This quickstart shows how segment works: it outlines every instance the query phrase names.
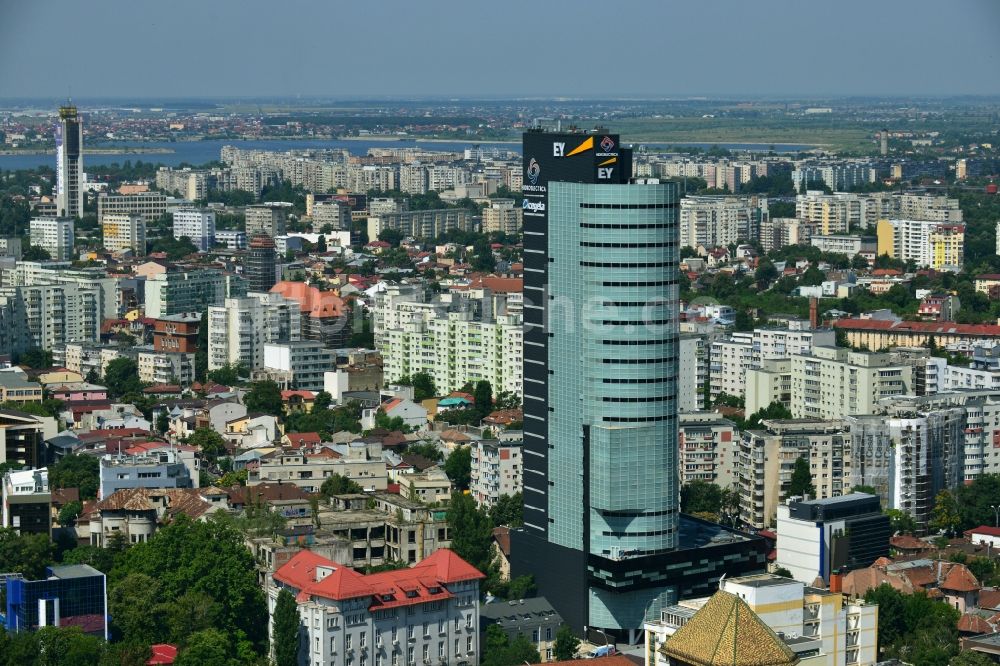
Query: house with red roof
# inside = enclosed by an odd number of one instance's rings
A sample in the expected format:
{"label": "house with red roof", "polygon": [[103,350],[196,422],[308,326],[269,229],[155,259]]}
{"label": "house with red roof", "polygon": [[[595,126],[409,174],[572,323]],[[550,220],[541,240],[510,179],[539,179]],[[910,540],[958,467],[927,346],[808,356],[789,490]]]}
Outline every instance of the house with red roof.
{"label": "house with red roof", "polygon": [[440,549],[412,567],[365,575],[307,549],[300,551],[271,575],[267,587],[269,613],[273,615],[279,591],[285,589],[295,596],[307,645],[312,646],[311,657],[321,663],[351,663],[362,654],[400,651],[406,663],[479,663],[479,587],[484,575],[449,549]]}

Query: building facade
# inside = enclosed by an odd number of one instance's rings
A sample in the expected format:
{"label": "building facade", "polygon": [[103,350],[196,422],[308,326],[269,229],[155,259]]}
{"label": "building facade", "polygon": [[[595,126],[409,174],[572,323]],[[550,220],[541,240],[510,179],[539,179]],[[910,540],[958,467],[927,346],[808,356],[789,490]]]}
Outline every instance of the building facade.
{"label": "building facade", "polygon": [[238,298],[246,295],[246,281],[238,276],[208,269],[183,272],[168,272],[149,276],[146,281],[145,292],[146,301],[145,308],[146,316],[155,319],[188,312],[201,312],[212,306],[221,305],[227,298]]}
{"label": "building facade", "polygon": [[84,208],[83,202],[84,196],[82,183],[84,178],[83,163],[83,138],[82,121],[76,107],[71,104],[59,108],[59,122],[55,128],[56,158],[56,208],[58,216],[72,219],[82,217]]}
{"label": "building facade", "polygon": [[146,228],[144,219],[141,215],[132,213],[110,213],[104,215],[102,221],[103,245],[105,249],[111,252],[118,252],[130,250],[137,256],[144,256],[146,252]]}
{"label": "building facade", "polygon": [[199,251],[204,252],[212,248],[215,242],[216,228],[215,212],[210,210],[198,208],[181,208],[173,211],[173,238],[178,239],[186,237],[197,247]]}
{"label": "building facade", "polygon": [[225,299],[224,305],[208,307],[208,366],[210,370],[220,368],[228,364],[242,364],[251,369],[261,367],[264,362],[264,344],[271,342],[292,342],[301,339],[300,311],[297,303],[284,298],[277,294],[264,294],[254,293],[245,297]]}
{"label": "building facade", "polygon": [[523,441],[475,440],[470,442],[471,454],[471,474],[470,491],[479,506],[488,508],[497,503],[502,496],[512,496],[523,491]]}
{"label": "building facade", "polygon": [[73,258],[74,238],[74,222],[72,218],[44,218],[32,218],[30,222],[30,244],[47,251],[52,259],[58,261],[68,261]]}

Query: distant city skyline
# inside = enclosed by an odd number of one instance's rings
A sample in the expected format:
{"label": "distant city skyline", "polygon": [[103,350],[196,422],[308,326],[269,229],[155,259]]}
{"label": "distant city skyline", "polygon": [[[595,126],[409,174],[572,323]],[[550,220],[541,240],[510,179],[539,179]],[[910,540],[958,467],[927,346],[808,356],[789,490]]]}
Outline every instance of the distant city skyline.
{"label": "distant city skyline", "polygon": [[[564,0],[540,4],[517,0],[500,5],[440,0],[424,3],[401,2],[274,5],[261,0],[175,1],[166,6],[110,0],[95,6],[71,2],[22,3],[7,0],[0,11],[0,98],[39,98],[328,97],[332,99],[399,98],[554,98],[785,97],[1000,95],[1000,4],[990,0],[960,0],[946,4],[923,1],[876,3],[853,0],[820,4],[795,1],[691,3],[622,2],[612,5]],[[66,67],[66,49],[76,39],[74,67]]]}

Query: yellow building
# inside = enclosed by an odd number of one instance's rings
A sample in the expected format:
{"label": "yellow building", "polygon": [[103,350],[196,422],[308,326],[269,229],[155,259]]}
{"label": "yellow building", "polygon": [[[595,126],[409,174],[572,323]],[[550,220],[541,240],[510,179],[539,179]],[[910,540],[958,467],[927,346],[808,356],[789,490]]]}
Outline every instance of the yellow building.
{"label": "yellow building", "polygon": [[111,252],[118,252],[130,249],[137,255],[141,256],[146,254],[146,234],[145,223],[142,215],[131,213],[105,213],[102,219],[103,245],[105,249]]}
{"label": "yellow building", "polygon": [[884,255],[903,261],[913,261],[918,267],[939,270],[960,271],[963,263],[965,224],[922,220],[883,219],[878,221],[876,228],[877,255]]}

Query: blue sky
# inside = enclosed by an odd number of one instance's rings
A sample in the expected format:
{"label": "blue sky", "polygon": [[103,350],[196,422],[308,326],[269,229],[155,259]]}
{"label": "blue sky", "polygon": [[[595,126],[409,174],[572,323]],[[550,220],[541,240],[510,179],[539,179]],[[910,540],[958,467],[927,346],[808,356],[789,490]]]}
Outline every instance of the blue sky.
{"label": "blue sky", "polygon": [[365,0],[361,1],[147,0],[0,0],[0,97],[73,97],[286,96],[579,96],[589,97],[706,95],[767,96],[1000,94],[1000,3],[996,0],[699,0],[680,2],[665,0],[550,0]]}

